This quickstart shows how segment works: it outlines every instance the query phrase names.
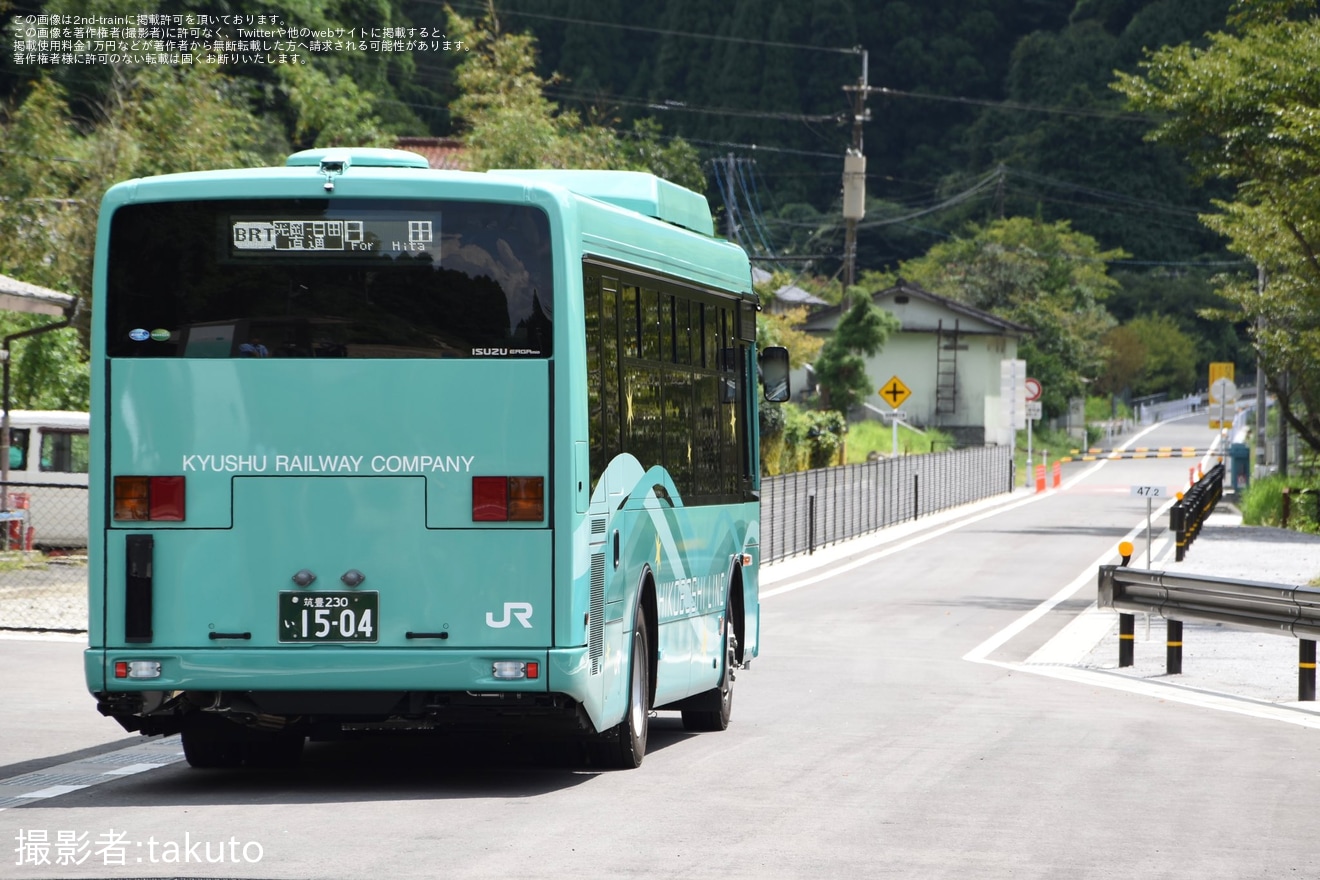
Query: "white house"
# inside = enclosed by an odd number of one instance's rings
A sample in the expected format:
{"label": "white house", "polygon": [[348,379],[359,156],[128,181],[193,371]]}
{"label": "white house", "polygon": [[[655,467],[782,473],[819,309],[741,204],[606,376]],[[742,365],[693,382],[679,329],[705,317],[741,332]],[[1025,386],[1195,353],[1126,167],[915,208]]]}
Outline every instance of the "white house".
{"label": "white house", "polygon": [[[890,388],[890,398],[903,395],[889,383],[895,376],[910,392],[900,406],[907,422],[920,427],[935,427],[955,437],[960,445],[1012,444],[1014,436],[1000,397],[1000,361],[1017,358],[1018,341],[1031,332],[1029,328],[949,298],[933,293],[900,278],[894,287],[871,294],[877,306],[897,316],[902,329],[891,336],[879,354],[868,359],[867,370],[877,392],[871,406],[886,413],[892,410],[881,393]],[[841,316],[840,307],[834,306],[812,314],[802,329],[821,335],[831,334]],[[793,387],[802,389],[804,377],[796,376]]]}

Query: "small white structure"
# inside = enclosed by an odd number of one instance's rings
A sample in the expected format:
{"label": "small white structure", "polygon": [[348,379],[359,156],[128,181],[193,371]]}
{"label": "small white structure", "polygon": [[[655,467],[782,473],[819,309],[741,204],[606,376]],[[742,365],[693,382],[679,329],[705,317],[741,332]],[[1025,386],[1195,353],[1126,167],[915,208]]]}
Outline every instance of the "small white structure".
{"label": "small white structure", "polygon": [[[781,286],[771,296],[768,302],[764,304],[766,311],[772,314],[779,314],[797,307],[806,307],[810,309],[827,306],[828,302],[799,287],[790,284]],[[773,274],[757,267],[752,268],[753,283],[762,284],[772,280]]]}
{"label": "small white structure", "polygon": [[[935,427],[955,437],[959,445],[1008,445],[1014,440],[1000,392],[1000,361],[1017,358],[1018,341],[1032,332],[1029,328],[949,298],[933,293],[900,278],[895,286],[871,294],[876,305],[898,317],[902,329],[891,336],[879,354],[867,360],[867,372],[877,390],[895,376],[912,392],[901,407],[907,422],[922,427]],[[832,332],[841,317],[840,307],[834,306],[811,315],[803,329],[824,336]],[[891,411],[878,392],[871,405],[884,412]]]}

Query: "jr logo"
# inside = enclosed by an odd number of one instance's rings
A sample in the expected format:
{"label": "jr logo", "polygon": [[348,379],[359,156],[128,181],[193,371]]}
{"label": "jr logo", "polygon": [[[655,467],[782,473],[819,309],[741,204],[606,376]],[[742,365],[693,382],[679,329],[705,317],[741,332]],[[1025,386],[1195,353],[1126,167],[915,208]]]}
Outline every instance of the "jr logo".
{"label": "jr logo", "polygon": [[530,603],[516,602],[506,602],[503,606],[503,619],[496,621],[492,612],[486,612],[486,623],[489,628],[504,628],[509,626],[514,618],[525,628],[531,628],[530,620],[533,613],[533,607]]}

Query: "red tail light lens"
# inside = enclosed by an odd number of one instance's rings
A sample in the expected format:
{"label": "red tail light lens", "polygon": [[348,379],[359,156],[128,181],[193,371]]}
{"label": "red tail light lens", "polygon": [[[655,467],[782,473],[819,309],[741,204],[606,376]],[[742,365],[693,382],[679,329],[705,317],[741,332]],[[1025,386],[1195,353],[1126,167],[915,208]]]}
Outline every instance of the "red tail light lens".
{"label": "red tail light lens", "polygon": [[479,522],[508,521],[508,480],[504,477],[472,477],[472,520]]}
{"label": "red tail light lens", "polygon": [[183,521],[185,517],[185,478],[181,476],[158,476],[150,478],[149,489],[149,519],[155,521]]}
{"label": "red tail light lens", "polygon": [[539,522],[544,520],[544,477],[474,477],[472,483],[473,506],[472,519],[477,522]]}
{"label": "red tail light lens", "polygon": [[184,476],[116,476],[114,480],[114,519],[121,521],[183,521],[185,517],[186,480]]}

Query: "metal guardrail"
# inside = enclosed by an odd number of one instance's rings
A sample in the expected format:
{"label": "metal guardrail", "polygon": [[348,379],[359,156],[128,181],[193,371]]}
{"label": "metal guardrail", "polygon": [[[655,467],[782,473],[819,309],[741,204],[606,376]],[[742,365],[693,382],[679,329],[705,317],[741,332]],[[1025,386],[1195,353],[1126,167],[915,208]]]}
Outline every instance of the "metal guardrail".
{"label": "metal guardrail", "polygon": [[904,456],[845,466],[811,470],[763,478],[761,488],[761,541],[763,562],[775,562],[937,511],[1013,491],[1013,450],[1009,446],[968,448],[924,455]]}
{"label": "metal guardrail", "polygon": [[1167,620],[1166,664],[1169,675],[1182,672],[1182,623],[1188,621],[1221,624],[1235,628],[1299,638],[1299,700],[1315,700],[1316,673],[1316,639],[1320,637],[1320,589],[1299,586],[1158,571],[1136,570],[1108,564],[1099,568],[1098,607],[1120,611],[1119,667],[1132,666],[1136,613],[1149,613]]}
{"label": "metal guardrail", "polygon": [[1183,561],[1188,548],[1198,535],[1204,523],[1222,497],[1225,467],[1222,462],[1215,465],[1196,482],[1170,510],[1170,527],[1176,534],[1176,561]]}

